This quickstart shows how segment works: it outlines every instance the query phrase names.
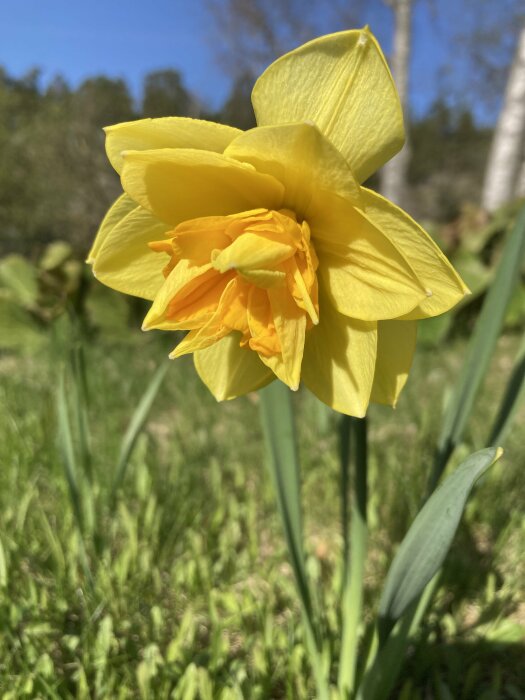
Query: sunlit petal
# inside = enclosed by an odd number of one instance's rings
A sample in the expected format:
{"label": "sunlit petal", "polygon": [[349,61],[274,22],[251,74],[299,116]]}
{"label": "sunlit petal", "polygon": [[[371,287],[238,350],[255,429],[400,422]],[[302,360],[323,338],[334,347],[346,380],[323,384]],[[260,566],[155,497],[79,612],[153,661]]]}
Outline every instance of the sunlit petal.
{"label": "sunlit petal", "polygon": [[194,148],[222,153],[233,138],[242,132],[238,129],[208,121],[181,117],[163,117],[154,119],[144,119],[113,125],[105,128],[106,136],[106,152],[111,163],[117,172],[121,172],[123,165],[122,151],[130,150],[146,150],[164,148]]}
{"label": "sunlit petal", "polygon": [[427,291],[427,296],[414,311],[405,317],[412,319],[423,318],[437,315],[447,311],[459,302],[470,291],[439,248],[425,231],[405,212],[378,194],[363,188],[364,215],[408,260],[418,279]]}
{"label": "sunlit petal", "polygon": [[257,208],[279,209],[282,203],[283,187],[273,177],[259,173],[251,166],[213,152],[188,149],[157,149],[159,150],[129,151],[125,153],[125,162],[122,174],[122,183],[125,190],[135,201],[160,219],[172,225],[197,217],[225,215]]}
{"label": "sunlit petal", "polygon": [[267,357],[261,356],[262,360],[273,370],[275,374],[293,390],[297,390],[300,382],[306,327],[306,316],[295,303],[287,288],[281,287],[268,289],[268,294],[274,325],[281,349],[280,355]]}
{"label": "sunlit petal", "polygon": [[[184,308],[191,305],[195,297],[201,298],[210,291],[213,299],[201,309],[206,322],[213,311],[225,285],[229,280],[222,280],[222,286],[215,290],[215,285],[221,281],[220,276],[209,264],[201,266],[191,265],[185,260],[181,260],[163,282],[143,323],[143,329],[159,328],[167,330],[190,329],[196,326],[188,325],[187,314],[181,314]],[[183,318],[170,319],[170,309],[179,306],[179,314]],[[198,318],[196,322],[197,326],[201,325],[202,319]]]}
{"label": "sunlit petal", "polygon": [[302,123],[258,128],[240,134],[226,149],[225,154],[241,161],[250,163],[260,172],[272,175],[285,186],[284,206],[294,211],[301,218],[307,218],[312,199],[319,189],[330,191],[359,204],[359,187],[345,159],[332,143],[326,139],[314,125]]}
{"label": "sunlit petal", "polygon": [[406,383],[416,345],[417,321],[394,321],[379,321],[378,328],[377,358],[371,396],[371,401],[395,406],[400,393]]}
{"label": "sunlit petal", "polygon": [[365,415],[370,397],[374,375],[377,341],[376,323],[355,320],[336,312],[324,294],[320,295],[320,323],[308,333],[305,345],[302,369],[302,379],[307,387],[322,401],[336,410],[346,414],[361,417]]}
{"label": "sunlit petal", "polygon": [[319,261],[319,268],[328,296],[339,312],[354,318],[364,320],[374,320],[396,318],[411,311],[426,298],[427,293],[407,259],[383,233],[370,223],[366,217],[349,202],[338,197],[324,195],[321,201],[323,205],[310,220]]}
{"label": "sunlit petal", "polygon": [[278,265],[294,255],[295,249],[286,243],[281,243],[250,233],[245,233],[227,247],[212,258],[214,267],[222,273],[233,268],[242,273]]}
{"label": "sunlit petal", "polygon": [[315,123],[324,135],[328,137],[348,161],[358,180],[362,182],[396,153],[403,146],[404,134],[402,111],[392,77],[380,48],[372,34],[366,29],[347,31],[318,38],[281,57],[270,66],[256,82],[252,95],[258,125],[263,126],[309,121]]}
{"label": "sunlit petal", "polygon": [[135,207],[114,226],[105,229],[93,266],[93,271],[98,280],[112,288],[124,293],[153,300],[164,282],[162,271],[166,261],[148,247],[148,243],[161,238],[168,227],[139,206]]}
{"label": "sunlit petal", "polygon": [[232,333],[206,349],[195,352],[194,357],[195,366],[200,377],[218,401],[232,399],[258,389],[273,380],[275,376],[272,371],[263,364],[256,353],[239,345],[240,335],[236,333]]}
{"label": "sunlit petal", "polygon": [[103,242],[110,231],[129,213],[138,206],[127,194],[122,194],[112,205],[106,214],[99,228],[94,242],[88,254],[86,261],[89,265],[93,263]]}

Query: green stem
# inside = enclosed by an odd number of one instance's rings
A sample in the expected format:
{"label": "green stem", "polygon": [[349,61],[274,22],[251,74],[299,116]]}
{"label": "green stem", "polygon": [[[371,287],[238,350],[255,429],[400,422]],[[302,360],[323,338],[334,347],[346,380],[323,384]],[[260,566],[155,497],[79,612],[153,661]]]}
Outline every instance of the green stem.
{"label": "green stem", "polygon": [[[354,487],[352,501],[352,509],[349,540],[349,552],[345,552],[345,575],[342,599],[342,619],[343,623],[341,653],[339,668],[338,687],[343,698],[349,698],[354,691],[359,637],[358,636],[363,600],[363,581],[367,550],[368,529],[367,524],[368,459],[367,428],[366,418],[361,419],[351,418],[350,423],[350,432],[353,444]],[[348,466],[341,460],[342,475],[341,483],[348,483],[348,478],[344,476]],[[342,446],[341,457],[350,452]],[[342,504],[348,496],[342,492]],[[344,526],[348,522],[343,520]]]}
{"label": "green stem", "polygon": [[342,584],[343,591],[348,574],[350,544],[349,539],[350,528],[349,524],[350,506],[349,498],[350,478],[350,456],[351,434],[351,420],[350,416],[343,415],[341,419],[339,437],[340,475],[341,511],[341,518],[343,542],[343,561]]}
{"label": "green stem", "polygon": [[261,414],[268,459],[268,463],[277,501],[301,607],[302,617],[306,639],[306,644],[314,675],[317,691],[316,697],[320,700],[330,700],[329,684],[322,662],[322,639],[317,627],[308,577],[306,571],[303,541],[302,518],[300,495],[301,480],[297,441],[290,391],[287,387],[279,382],[274,382],[260,392],[261,402]]}

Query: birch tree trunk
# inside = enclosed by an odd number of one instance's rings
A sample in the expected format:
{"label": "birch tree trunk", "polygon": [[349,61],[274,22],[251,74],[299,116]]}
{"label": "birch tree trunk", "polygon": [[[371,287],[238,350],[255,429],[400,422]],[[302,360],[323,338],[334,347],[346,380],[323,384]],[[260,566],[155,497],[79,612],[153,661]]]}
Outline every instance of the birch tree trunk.
{"label": "birch tree trunk", "polygon": [[522,151],[522,145],[525,134],[525,26],[523,26],[519,34],[517,47],[507,84],[503,105],[497,123],[486,168],[482,197],[482,206],[489,212],[493,211],[514,197]]}
{"label": "birch tree trunk", "polygon": [[[412,0],[387,0],[388,4],[392,6],[395,16],[395,26],[392,57],[391,58],[391,69],[398,92],[406,123],[408,114],[408,92],[409,64],[411,45],[411,20]],[[380,175],[380,187],[382,194],[399,205],[403,205],[406,193],[406,183],[410,152],[408,140],[400,152],[382,168]]]}

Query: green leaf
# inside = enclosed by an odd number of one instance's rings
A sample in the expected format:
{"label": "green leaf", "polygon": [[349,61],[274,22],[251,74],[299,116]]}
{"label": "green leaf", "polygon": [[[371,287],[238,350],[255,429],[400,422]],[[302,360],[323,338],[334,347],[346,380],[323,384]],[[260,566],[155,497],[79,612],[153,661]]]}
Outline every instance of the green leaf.
{"label": "green leaf", "polygon": [[6,298],[2,296],[0,291],[0,349],[14,350],[26,353],[32,353],[41,350],[47,341],[46,337],[28,311],[16,301],[11,298]]}
{"label": "green leaf", "polygon": [[45,271],[51,271],[56,269],[63,265],[71,256],[73,251],[72,246],[67,242],[58,240],[47,245],[39,262],[39,267]]}
{"label": "green leaf", "polygon": [[435,487],[453,451],[460,441],[468,419],[471,413],[475,398],[485,376],[499,335],[504,322],[506,310],[519,281],[522,262],[525,256],[525,206],[520,212],[515,225],[505,245],[501,260],[493,282],[488,292],[467,351],[462,370],[446,409],[442,429],[438,443],[433,471],[430,480],[430,491]]}
{"label": "green leaf", "polygon": [[316,681],[319,700],[328,700],[329,694],[320,653],[321,641],[316,622],[305,564],[300,493],[300,467],[290,390],[282,382],[275,381],[260,391],[262,421],[268,457],[268,464],[277,499],[291,562],[294,573],[302,609],[308,647]]}
{"label": "green leaf", "polygon": [[123,482],[129,464],[130,458],[139,435],[146,421],[154,401],[167,371],[168,362],[159,367],[152,377],[132,416],[126,432],[122,440],[116,470],[116,474],[113,489],[113,498]]}
{"label": "green leaf", "polygon": [[427,585],[419,599],[412,604],[397,623],[383,646],[378,648],[376,633],[367,657],[366,668],[362,681],[358,689],[355,700],[389,700],[392,696],[392,690],[400,673],[406,654],[407,647],[411,639],[416,633],[437,587],[439,578],[439,573]]}
{"label": "green leaf", "polygon": [[64,372],[60,374],[57,396],[58,438],[58,442],[69,490],[70,498],[73,509],[79,530],[83,533],[84,523],[81,495],[81,490],[78,476],[79,472],[74,447],[74,443],[69,414],[69,409],[66,394]]}
{"label": "green leaf", "polygon": [[37,273],[33,265],[23,257],[15,254],[7,256],[0,260],[0,286],[10,291],[10,298],[25,308],[32,308],[36,303],[38,295],[38,286]]}
{"label": "green leaf", "polygon": [[497,445],[502,443],[512,423],[517,408],[520,403],[525,397],[525,335],[518,353],[495,419],[488,442],[489,445]]}
{"label": "green leaf", "polygon": [[302,520],[300,497],[300,469],[290,392],[286,386],[279,382],[274,382],[260,391],[263,428],[268,455],[268,463],[285,529],[285,534],[300,594],[306,609],[311,616],[312,608],[306,573],[303,547]]}
{"label": "green leaf", "polygon": [[395,623],[405,611],[417,598],[442,565],[453,539],[469,494],[476,480],[498,459],[502,452],[501,448],[487,448],[472,455],[463,462],[454,472],[432,495],[415,518],[394,559],[388,573],[379,606],[379,620],[380,638],[385,639]]}
{"label": "green leaf", "polygon": [[57,398],[58,444],[61,455],[69,491],[71,505],[80,537],[80,553],[81,563],[87,580],[90,586],[94,585],[93,577],[90,568],[86,552],[85,541],[86,528],[85,507],[85,493],[83,493],[81,477],[75,452],[73,435],[69,413],[69,409],[66,392],[64,371],[59,375]]}

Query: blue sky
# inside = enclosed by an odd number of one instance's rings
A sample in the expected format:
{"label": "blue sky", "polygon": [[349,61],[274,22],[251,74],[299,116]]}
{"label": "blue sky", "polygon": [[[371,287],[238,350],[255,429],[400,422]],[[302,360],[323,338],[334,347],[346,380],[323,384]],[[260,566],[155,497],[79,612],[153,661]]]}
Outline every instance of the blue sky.
{"label": "blue sky", "polygon": [[[59,73],[74,87],[88,76],[99,74],[125,78],[135,96],[139,96],[142,78],[149,71],[169,67],[178,69],[183,74],[186,86],[211,108],[218,108],[228,94],[230,81],[218,63],[213,44],[216,37],[203,0],[90,0],[0,0],[0,62],[10,74],[19,77],[35,66],[41,68],[43,84]],[[411,71],[411,107],[416,114],[424,113],[443,87],[443,66],[451,63],[451,44],[449,28],[461,18],[454,17],[454,0],[440,0],[440,14],[436,17],[429,2],[416,2],[413,23],[414,44]],[[368,22],[387,53],[390,48],[392,29],[392,13],[378,0],[366,4],[364,21]],[[473,107],[480,118],[487,118],[478,104]]]}

